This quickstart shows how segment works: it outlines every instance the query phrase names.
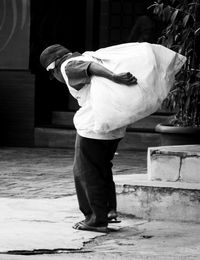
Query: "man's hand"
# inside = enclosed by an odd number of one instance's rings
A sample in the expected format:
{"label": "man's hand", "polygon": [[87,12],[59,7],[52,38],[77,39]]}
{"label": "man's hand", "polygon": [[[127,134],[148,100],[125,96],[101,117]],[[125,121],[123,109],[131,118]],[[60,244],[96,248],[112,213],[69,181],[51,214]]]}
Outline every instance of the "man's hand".
{"label": "man's hand", "polygon": [[120,84],[131,85],[137,84],[137,80],[130,72],[126,72],[126,73],[113,74],[113,81]]}

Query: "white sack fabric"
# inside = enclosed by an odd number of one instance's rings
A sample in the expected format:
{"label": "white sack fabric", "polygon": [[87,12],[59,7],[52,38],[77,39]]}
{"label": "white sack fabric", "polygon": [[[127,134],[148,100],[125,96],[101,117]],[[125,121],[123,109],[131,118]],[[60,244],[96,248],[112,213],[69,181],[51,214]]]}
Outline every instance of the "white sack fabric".
{"label": "white sack fabric", "polygon": [[[138,84],[129,86],[115,83],[107,79],[101,77],[93,76],[92,77],[90,86],[86,86],[87,90],[84,88],[76,93],[78,95],[84,92],[87,92],[88,102],[88,108],[92,110],[89,117],[85,116],[88,121],[88,127],[93,131],[99,133],[105,133],[133,123],[157,111],[169,92],[174,82],[175,74],[179,71],[186,60],[185,57],[161,45],[145,43],[127,43],[100,49],[94,52],[86,52],[82,54],[86,60],[95,60],[115,73],[130,72],[137,78]],[[82,123],[86,129],[87,125],[82,114],[81,107],[74,119],[75,126],[81,127],[79,117],[82,116]],[[79,57],[78,57],[74,59],[84,59]],[[90,120],[94,122],[89,122]]]}

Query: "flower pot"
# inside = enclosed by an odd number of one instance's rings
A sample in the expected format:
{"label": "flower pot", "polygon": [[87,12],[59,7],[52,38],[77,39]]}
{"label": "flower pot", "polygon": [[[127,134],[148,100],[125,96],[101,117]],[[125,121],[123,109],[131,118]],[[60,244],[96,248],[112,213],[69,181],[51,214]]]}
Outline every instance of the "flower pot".
{"label": "flower pot", "polygon": [[161,145],[165,146],[166,145],[179,145],[196,144],[200,144],[200,128],[196,127],[181,127],[169,125],[159,124],[155,127],[155,131],[158,133],[160,133],[160,141]]}

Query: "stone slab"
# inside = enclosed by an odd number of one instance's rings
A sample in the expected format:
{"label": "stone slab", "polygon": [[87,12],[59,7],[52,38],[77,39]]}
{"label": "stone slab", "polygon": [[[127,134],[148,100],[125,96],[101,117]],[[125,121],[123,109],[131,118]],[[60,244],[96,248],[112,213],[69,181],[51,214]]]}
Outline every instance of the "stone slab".
{"label": "stone slab", "polygon": [[200,152],[199,155],[190,157],[183,158],[182,161],[181,169],[180,174],[180,179],[185,182],[196,182],[200,183]]}
{"label": "stone slab", "polygon": [[180,176],[179,172],[180,168],[180,157],[178,156],[172,155],[168,155],[156,154],[152,156],[151,157],[149,165],[148,172],[150,180],[170,181],[174,181],[174,182],[178,180]]}
{"label": "stone slab", "polygon": [[148,167],[147,173],[148,171],[148,176],[150,180],[171,181],[197,182],[200,183],[200,145],[182,145],[178,146],[172,146],[148,147],[147,163]]}
{"label": "stone slab", "polygon": [[22,199],[0,198],[0,243],[0,253],[12,251],[21,251],[46,250],[64,249],[66,250],[79,249],[83,247],[83,244],[98,236],[105,235],[102,233],[77,231],[79,230],[73,230],[72,225],[78,221],[82,220],[83,217],[78,209],[76,196],[69,196],[64,198],[54,199]]}

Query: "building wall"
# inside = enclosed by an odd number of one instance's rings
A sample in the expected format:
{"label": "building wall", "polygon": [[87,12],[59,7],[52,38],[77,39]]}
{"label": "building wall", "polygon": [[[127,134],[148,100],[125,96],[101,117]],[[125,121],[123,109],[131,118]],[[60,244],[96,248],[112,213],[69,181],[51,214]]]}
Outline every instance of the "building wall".
{"label": "building wall", "polygon": [[1,125],[0,130],[0,145],[7,146],[34,146],[34,76],[27,71],[17,71],[1,70],[0,73],[0,121]]}
{"label": "building wall", "polygon": [[108,46],[122,43],[126,42],[127,39],[135,20],[135,2],[130,0],[116,0],[112,1],[108,0],[102,0],[101,2],[100,19],[100,42],[99,40],[100,47],[104,47]]}
{"label": "building wall", "polygon": [[0,1],[0,18],[1,16],[0,25],[0,121],[1,125],[0,130],[0,145],[8,146],[32,146],[34,143],[34,76],[29,71],[29,48],[30,26],[30,0],[7,0],[5,1]]}
{"label": "building wall", "polygon": [[100,10],[99,15],[100,15],[99,22],[100,23],[99,28],[99,47],[104,47],[117,44],[124,43],[129,41],[129,36],[139,16],[145,15],[150,12],[148,7],[153,4],[154,0],[101,0]]}
{"label": "building wall", "polygon": [[0,1],[0,69],[9,69],[7,70],[14,69],[19,70],[23,69],[24,70],[28,69],[29,63],[29,45],[30,11],[30,1],[28,0],[22,1],[24,0],[7,0],[5,1]]}

